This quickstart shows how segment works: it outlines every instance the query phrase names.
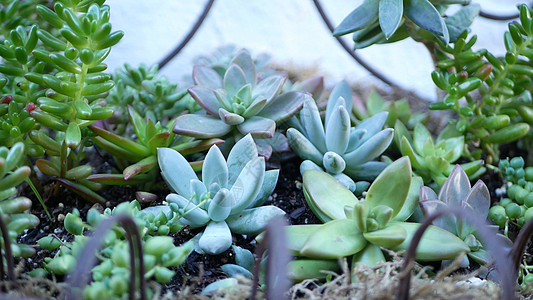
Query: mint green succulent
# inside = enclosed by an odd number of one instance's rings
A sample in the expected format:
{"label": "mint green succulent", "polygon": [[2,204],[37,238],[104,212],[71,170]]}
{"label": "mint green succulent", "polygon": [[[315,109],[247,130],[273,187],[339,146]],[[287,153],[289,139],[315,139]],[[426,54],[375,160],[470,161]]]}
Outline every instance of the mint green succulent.
{"label": "mint green succulent", "polygon": [[[376,179],[370,187],[364,199],[360,200],[327,173],[315,170],[306,171],[303,176],[303,190],[308,204],[315,214],[325,223],[321,225],[295,225],[287,227],[289,246],[295,255],[305,257],[302,263],[307,264],[307,259],[318,260],[333,260],[349,256],[352,260],[352,269],[358,263],[373,265],[380,261],[386,261],[380,247],[395,251],[406,250],[413,236],[420,224],[405,221],[412,215],[418,204],[418,192],[422,184],[422,179],[412,176],[409,158],[403,157],[389,165]],[[453,234],[435,226],[431,225],[425,233],[417,249],[416,259],[424,261],[437,261],[454,258],[462,253],[467,253],[471,250],[463,241]],[[298,259],[292,265],[298,267]],[[294,278],[300,280],[305,278]]]}
{"label": "mint green succulent", "polygon": [[205,157],[202,173],[202,180],[200,180],[185,158],[178,152],[169,148],[158,148],[158,162],[163,176],[170,188],[176,192],[167,195],[166,200],[172,205],[177,205],[182,216],[181,221],[193,228],[206,227],[198,238],[198,250],[211,254],[220,254],[229,248],[232,244],[232,233],[252,235],[260,232],[270,219],[285,214],[282,210],[274,206],[267,206],[257,207],[265,202],[274,189],[277,182],[279,170],[273,170],[265,171],[265,163],[264,158],[259,156],[252,136],[248,134],[236,143],[229,154],[227,161],[217,146],[212,146]]}
{"label": "mint green succulent", "polygon": [[[458,165],[456,165],[448,178],[442,186],[438,195],[430,188],[425,186],[421,187],[420,194],[420,205],[424,214],[428,216],[448,207],[455,207],[470,211],[473,214],[485,220],[488,218],[491,200],[489,190],[483,181],[478,180],[472,188],[468,177],[464,170]],[[434,220],[433,224],[456,235],[468,245],[470,249],[468,256],[465,256],[461,266],[465,268],[469,266],[468,257],[483,266],[489,264],[493,259],[488,251],[484,249],[483,245],[476,229],[473,225],[455,216],[447,216]],[[498,239],[510,249],[512,242],[509,238],[501,234],[497,234]],[[491,225],[497,231],[498,225]]]}
{"label": "mint green succulent", "polygon": [[[395,142],[403,155],[408,156],[416,173],[424,179],[424,182],[429,183],[432,179],[439,187],[443,184],[454,168],[452,164],[462,156],[465,146],[464,135],[449,137],[444,129],[435,141],[431,134],[424,125],[418,124],[415,126],[412,137],[402,122],[397,121],[395,127]],[[471,179],[475,179],[485,172],[482,160],[478,160],[460,165],[466,172]]]}
{"label": "mint green succulent", "polygon": [[300,167],[301,174],[310,169],[325,170],[353,192],[369,186],[362,184],[356,184],[354,180],[372,180],[386,167],[386,163],[373,161],[385,151],[392,141],[394,129],[382,129],[387,119],[388,113],[382,112],[361,122],[352,128],[349,113],[352,109],[352,93],[348,84],[342,80],[334,89],[330,95],[326,109],[325,122],[321,120],[320,114],[314,99],[306,99],[302,109],[299,114],[300,122],[295,124],[297,128],[289,128],[286,133],[291,149],[304,160]]}
{"label": "mint green succulent", "polygon": [[286,138],[279,134],[275,136],[276,124],[286,120],[298,112],[301,108],[305,99],[311,97],[307,94],[299,91],[291,91],[281,94],[281,90],[286,78],[280,74],[273,75],[263,79],[257,76],[256,67],[248,51],[240,50],[225,71],[224,76],[220,76],[215,69],[203,66],[195,66],[193,73],[193,78],[196,85],[187,90],[201,107],[205,110],[206,114],[186,114],[178,117],[173,132],[183,135],[199,138],[233,138],[237,140],[249,133],[257,140],[259,150],[266,157],[270,156],[273,146],[268,144],[270,139],[275,140],[271,143],[283,144],[276,140]]}

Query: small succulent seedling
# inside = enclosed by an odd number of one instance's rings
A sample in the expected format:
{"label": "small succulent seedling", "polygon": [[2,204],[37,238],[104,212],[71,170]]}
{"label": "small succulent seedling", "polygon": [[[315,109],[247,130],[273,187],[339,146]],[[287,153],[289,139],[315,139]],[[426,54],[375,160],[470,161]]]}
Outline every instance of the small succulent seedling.
{"label": "small succulent seedling", "polygon": [[[306,171],[303,178],[304,194],[311,209],[325,223],[321,225],[294,225],[288,227],[289,247],[297,255],[312,259],[328,260],[351,256],[354,268],[357,263],[374,264],[385,259],[380,247],[396,251],[406,250],[415,232],[421,224],[406,222],[418,205],[417,193],[422,183],[421,178],[413,179],[408,157],[404,157],[389,165],[373,182],[363,200],[359,200],[348,190],[327,173],[315,170]],[[453,258],[463,252],[467,253],[471,250],[461,239],[449,232],[435,226],[430,226],[423,237],[416,253],[416,259],[426,261],[436,261]]]}
{"label": "small succulent seedling", "polygon": [[276,124],[289,118],[301,109],[304,100],[310,96],[297,90],[279,94],[286,79],[283,75],[276,74],[260,80],[257,76],[256,67],[249,53],[245,50],[240,50],[232,60],[223,77],[210,67],[196,66],[193,72],[193,78],[196,85],[188,89],[189,93],[208,114],[187,114],[178,117],[174,129],[174,133],[201,138],[214,138],[241,137],[249,133],[257,140],[265,139],[261,144],[260,152],[268,157],[272,150],[272,145],[263,144],[273,138],[276,130]]}
{"label": "small succulent seedling", "polygon": [[[462,156],[465,145],[464,136],[446,137],[444,131],[434,140],[431,134],[423,124],[417,124],[414,128],[412,137],[403,123],[396,120],[395,131],[395,141],[403,156],[408,156],[416,173],[422,177],[427,184],[432,180],[438,185],[441,186],[453,169],[453,163]],[[460,165],[472,179],[476,178],[485,172],[481,159]]]}
{"label": "small succulent seedling", "polygon": [[177,206],[182,216],[181,222],[189,225],[193,228],[205,227],[204,231],[200,234],[198,242],[199,250],[209,254],[219,254],[228,249],[232,244],[232,233],[245,234],[258,234],[269,220],[285,213],[280,209],[274,206],[255,207],[264,203],[275,187],[280,170],[273,170],[265,171],[264,157],[259,157],[252,135],[248,134],[234,145],[226,160],[217,146],[212,146],[205,158],[202,170],[202,180],[199,179],[185,158],[177,151],[167,148],[158,148],[158,161],[162,175],[171,189],[177,192],[168,195],[166,199],[170,204]]}
{"label": "small succulent seedling", "polygon": [[304,106],[300,113],[300,124],[295,128],[291,128],[286,131],[290,147],[304,160],[300,167],[301,174],[310,169],[324,170],[333,176],[351,190],[355,191],[357,186],[354,180],[367,180],[375,178],[385,167],[387,163],[372,161],[387,149],[393,138],[393,128],[382,129],[387,118],[388,112],[380,113],[361,122],[356,127],[351,127],[349,113],[352,108],[352,94],[349,85],[343,81],[336,86],[329,97],[324,124],[323,124],[316,104],[313,99],[306,99]]}
{"label": "small succulent seedling", "polygon": [[[424,214],[428,216],[446,207],[457,207],[470,212],[483,219],[488,218],[490,203],[490,193],[484,182],[480,180],[472,187],[465,171],[458,165],[456,165],[449,177],[442,186],[438,195],[430,188],[425,186],[420,188],[420,205]],[[433,224],[438,227],[444,229],[456,235],[468,245],[470,249],[461,266],[467,268],[469,264],[468,257],[482,265],[486,265],[490,263],[492,259],[489,252],[485,249],[474,226],[460,218],[453,216],[447,216],[436,219]],[[510,248],[511,242],[508,238],[501,234],[497,234],[500,241]]]}

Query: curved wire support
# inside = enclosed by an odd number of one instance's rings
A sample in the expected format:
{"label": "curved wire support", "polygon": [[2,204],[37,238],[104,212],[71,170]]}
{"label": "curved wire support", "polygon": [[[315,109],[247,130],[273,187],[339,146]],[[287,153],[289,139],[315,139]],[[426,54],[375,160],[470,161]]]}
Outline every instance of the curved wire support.
{"label": "curved wire support", "polygon": [[[71,273],[69,277],[69,286],[72,288],[68,291],[67,299],[79,299],[75,292],[79,293],[86,284],[91,270],[96,260],[95,252],[100,248],[103,240],[107,231],[110,230],[115,223],[120,223],[125,230],[128,241],[130,254],[130,284],[129,299],[132,300],[138,299],[142,300],[146,300],[146,283],[144,277],[145,269],[143,257],[141,237],[137,226],[135,222],[130,216],[124,215],[120,215],[103,220],[93,235],[80,254],[78,262],[75,269]],[[136,285],[136,278],[135,257],[139,257],[138,261],[139,283],[140,296],[137,299],[135,293]],[[132,239],[135,235],[135,241]]]}
{"label": "curved wire support", "polygon": [[503,16],[497,15],[481,10],[479,14],[479,16],[487,19],[499,21],[508,21],[513,20],[519,18],[519,14],[518,13],[510,15],[505,15]]}
{"label": "curved wire support", "polygon": [[405,300],[409,299],[409,293],[411,274],[414,264],[416,249],[425,231],[434,220],[445,215],[451,214],[465,219],[475,226],[483,242],[494,258],[496,267],[500,273],[501,277],[502,294],[500,299],[515,299],[514,295],[516,278],[517,273],[513,270],[510,259],[500,242],[495,237],[495,233],[487,227],[487,224],[478,217],[472,214],[468,211],[462,210],[458,208],[446,208],[435,213],[431,216],[427,217],[415,233],[406,252],[403,264],[400,271],[403,276],[400,280],[396,296],[396,300]]}
{"label": "curved wire support", "polygon": [[[15,282],[14,267],[14,262],[11,247],[11,242],[8,229],[3,217],[3,214],[0,213],[0,229],[4,243],[7,271],[8,279]],[[3,278],[4,276],[3,259],[1,246],[0,248],[0,277]]]}
{"label": "curved wire support", "polygon": [[517,274],[519,271],[520,265],[522,258],[527,246],[530,239],[533,234],[533,220],[529,220],[525,225],[520,231],[510,252],[510,256],[513,262],[513,272]]}
{"label": "curved wire support", "polygon": [[192,38],[203,23],[209,12],[215,0],[209,0],[206,4],[202,13],[199,17],[191,30],[177,47],[158,63],[159,71],[168,64],[188,43]]}
{"label": "curved wire support", "polygon": [[[383,82],[392,87],[398,88],[398,86],[384,75],[371,66],[363,59],[355,53],[341,37],[334,37],[344,49],[352,58],[369,72]],[[313,2],[322,19],[332,34],[335,29],[331,22],[325,13],[319,1],[320,0],[313,0]]]}

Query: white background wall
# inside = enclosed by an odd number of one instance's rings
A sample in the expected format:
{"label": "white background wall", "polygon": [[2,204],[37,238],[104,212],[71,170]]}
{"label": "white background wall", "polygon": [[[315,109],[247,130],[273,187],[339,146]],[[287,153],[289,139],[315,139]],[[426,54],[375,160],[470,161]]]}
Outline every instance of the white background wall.
{"label": "white background wall", "polygon": [[[190,74],[192,69],[192,59],[198,55],[211,53],[216,47],[231,44],[249,49],[254,54],[265,52],[270,54],[277,63],[308,67],[317,66],[330,85],[342,79],[354,82],[368,81],[372,77],[350,57],[333,38],[317,12],[311,0],[216,0],[207,18],[194,37],[176,58],[161,71],[170,79],[179,83],[184,74]],[[189,31],[200,14],[207,0],[153,0],[147,1],[113,0],[107,2],[111,7],[111,21],[115,30],[123,30],[125,35],[121,42],[114,47],[107,61],[111,71],[127,62],[132,65],[143,63],[150,65],[158,62],[178,44]],[[409,39],[390,45],[375,45],[359,51],[360,55],[393,81],[427,99],[435,98],[435,89],[429,75],[433,68],[430,57],[422,45]],[[472,26],[472,31],[478,34],[477,48],[486,48],[496,54],[504,53],[502,33],[507,29],[506,22],[497,22],[478,18]],[[339,0],[331,1],[321,0],[322,4],[333,23],[337,24],[363,0]],[[483,9],[498,14],[511,14],[517,12],[515,5],[524,1],[510,0],[474,0],[482,5]],[[351,34],[345,38],[351,46]]]}

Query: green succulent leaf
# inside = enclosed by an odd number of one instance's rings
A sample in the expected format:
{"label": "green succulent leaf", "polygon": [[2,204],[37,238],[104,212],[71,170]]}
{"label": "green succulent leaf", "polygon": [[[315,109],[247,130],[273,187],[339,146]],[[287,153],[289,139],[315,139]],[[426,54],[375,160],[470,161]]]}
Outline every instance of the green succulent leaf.
{"label": "green succulent leaf", "polygon": [[187,115],[182,115],[177,118],[175,126],[173,132],[178,134],[191,136],[201,138],[208,138],[223,137],[231,131],[232,126],[226,124],[218,118],[210,115],[186,114]]}
{"label": "green succulent leaf", "polygon": [[305,160],[310,160],[318,165],[322,165],[323,158],[323,154],[316,148],[314,143],[309,140],[299,131],[293,128],[289,128],[286,133],[289,144],[292,150],[298,154],[298,156]]}
{"label": "green succulent leaf", "polygon": [[[287,245],[288,249],[292,251],[296,255],[300,255],[300,251],[307,240],[311,234],[322,226],[319,224],[307,224],[305,225],[296,225],[286,226],[285,228],[287,235]],[[259,239],[260,235],[257,239]]]}
{"label": "green succulent leaf", "polygon": [[326,114],[325,123],[326,125],[329,121],[330,116],[333,110],[338,106],[337,101],[342,97],[345,103],[344,106],[348,112],[351,112],[353,104],[352,98],[352,92],[351,88],[347,82],[343,80],[336,85],[333,89],[328,99],[328,103],[326,109]]}
{"label": "green succulent leaf", "polygon": [[388,39],[395,33],[399,26],[401,22],[403,15],[403,0],[379,0],[379,23],[383,33],[384,33],[386,38]]}
{"label": "green succulent leaf", "polygon": [[348,112],[345,107],[345,103],[344,99],[340,98],[337,102],[338,106],[336,106],[332,112],[329,120],[326,124],[326,130],[325,128],[326,136],[326,147],[328,151],[336,152],[341,154],[344,153],[348,145],[350,134],[351,123],[350,118]]}
{"label": "green succulent leaf", "polygon": [[227,186],[228,180],[228,167],[225,159],[222,153],[218,147],[214,145],[209,150],[204,160],[202,171],[202,181],[208,189],[212,184],[216,183],[221,187]]}
{"label": "green succulent leaf", "polygon": [[350,33],[364,28],[375,21],[378,17],[379,3],[381,1],[375,0],[365,0],[362,4],[350,13],[336,28],[333,34],[334,36],[338,36]]}
{"label": "green succulent leaf", "polygon": [[225,221],[219,222],[212,221],[208,223],[198,242],[199,247],[208,254],[215,255],[219,254],[225,251],[231,247],[232,243],[232,237],[231,232],[228,226]]}
{"label": "green succulent leaf", "polygon": [[372,160],[376,158],[381,154],[388,148],[391,143],[394,136],[394,129],[388,128],[379,132],[367,140],[353,151],[345,154],[343,156],[346,161],[348,165],[361,165]]}
{"label": "green succulent leaf", "polygon": [[265,174],[265,162],[263,157],[255,157],[246,164],[233,184],[229,192],[233,194],[234,202],[231,209],[231,215],[240,213],[243,210],[249,206],[258,194],[262,186]]}
{"label": "green succulent leaf", "polygon": [[416,209],[419,205],[419,193],[421,193],[421,188],[424,184],[423,179],[419,176],[412,176],[411,182],[406,200],[399,213],[395,216],[393,220],[398,221],[406,221],[414,213]]}
{"label": "green succulent leaf", "polygon": [[447,28],[440,14],[436,8],[427,0],[404,0],[404,12],[407,17],[417,25],[423,29],[424,29],[443,39],[446,44],[449,42],[449,37]]}
{"label": "green succulent leaf", "polygon": [[324,153],[327,151],[325,141],[325,133],[324,129],[318,108],[314,100],[314,99],[307,97],[304,101],[302,110],[300,112],[300,119],[303,127],[305,131],[305,135],[314,147],[316,147],[319,152]]}
{"label": "green succulent leaf", "polygon": [[466,30],[468,30],[474,19],[478,16],[481,9],[481,5],[474,3],[469,5],[461,7],[459,11],[445,19],[445,23],[448,29],[450,37],[450,42],[455,43],[461,34]]}
{"label": "green succulent leaf", "polygon": [[374,266],[380,262],[385,262],[386,260],[382,251],[379,246],[377,246],[371,243],[368,243],[363,250],[354,255],[352,259],[352,270],[356,269],[358,264],[363,264],[367,266]]}
{"label": "green succulent leaf", "polygon": [[393,218],[401,211],[408,195],[412,175],[410,162],[408,157],[402,157],[391,164],[379,175],[369,188],[364,202],[370,210],[371,209],[379,205],[386,205],[393,209]]}
{"label": "green succulent leaf", "polygon": [[261,232],[266,226],[268,222],[274,218],[279,216],[283,216],[285,212],[279,208],[275,206],[268,205],[244,210],[238,214],[233,215],[229,217],[226,221],[232,232],[239,234],[255,235]]}
{"label": "green succulent leaf", "polygon": [[228,156],[227,162],[228,172],[228,185],[233,185],[239,175],[244,168],[247,163],[258,156],[258,152],[253,139],[251,135],[248,134],[238,141],[233,147]]}
{"label": "green succulent leaf", "polygon": [[[455,258],[462,253],[468,253],[470,250],[468,246],[460,239],[458,237],[447,231],[432,225],[430,225],[424,234],[417,248],[416,255],[416,260],[427,261],[436,261]],[[403,250],[407,250],[414,234],[420,225],[421,224],[415,223],[399,222],[395,224],[403,227],[407,233],[407,238],[399,245],[390,249],[396,251]]]}
{"label": "green succulent leaf", "polygon": [[178,152],[169,148],[158,148],[158,161],[162,175],[165,180],[173,190],[186,198],[190,198],[192,195],[189,188],[190,181],[194,179],[198,181],[198,177],[186,159]]}
{"label": "green succulent leaf", "polygon": [[215,195],[211,201],[207,210],[210,219],[216,222],[220,222],[226,220],[229,215],[231,211],[231,207],[234,202],[233,194],[232,194],[225,188],[221,188]]}
{"label": "green succulent leaf", "polygon": [[323,222],[327,222],[331,220],[347,218],[344,212],[344,206],[352,207],[359,202],[355,196],[345,187],[330,175],[324,172],[315,170],[309,170],[303,173],[303,187],[307,201],[313,211]]}
{"label": "green succulent leaf", "polygon": [[288,279],[294,282],[298,282],[303,280],[312,278],[320,280],[320,279],[324,279],[327,277],[327,273],[323,271],[339,272],[340,268],[337,260],[324,260],[304,259],[292,260],[294,261],[289,262],[287,275]]}
{"label": "green succulent leaf", "polygon": [[323,225],[311,234],[300,251],[302,255],[312,258],[327,259],[333,259],[352,255],[360,251],[366,246],[367,242],[353,220],[349,219],[337,219]]}
{"label": "green succulent leaf", "polygon": [[375,245],[381,247],[389,249],[397,246],[401,244],[405,240],[407,236],[407,232],[402,226],[398,226],[396,221],[381,229],[367,232],[363,233],[364,238],[370,243]]}

